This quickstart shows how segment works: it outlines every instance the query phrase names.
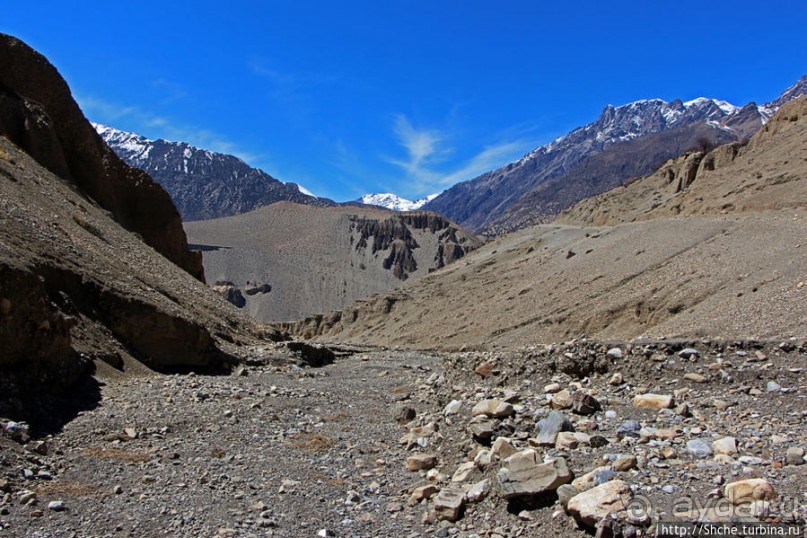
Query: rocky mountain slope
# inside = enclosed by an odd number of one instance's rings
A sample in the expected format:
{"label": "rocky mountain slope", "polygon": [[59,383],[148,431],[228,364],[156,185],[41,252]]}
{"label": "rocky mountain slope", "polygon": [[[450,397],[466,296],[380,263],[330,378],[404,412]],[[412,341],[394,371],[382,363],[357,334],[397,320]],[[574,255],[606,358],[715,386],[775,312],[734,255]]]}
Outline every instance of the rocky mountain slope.
{"label": "rocky mountain slope", "polygon": [[454,186],[423,207],[444,214],[468,228],[487,234],[494,235],[549,221],[562,210],[585,198],[604,192],[630,179],[650,173],[665,161],[697,146],[710,146],[746,139],[759,129],[783,102],[807,93],[807,77],[803,77],[776,100],[761,106],[751,103],[743,107],[737,107],[724,101],[702,98],[686,102],[678,100],[669,103],[660,99],[644,100],[617,107],[607,106],[597,120],[535,150],[518,161]]}
{"label": "rocky mountain slope", "polygon": [[370,207],[340,207],[322,208],[282,202],[234,217],[186,223],[186,229],[192,243],[203,251],[205,265],[210,281],[219,284],[219,290],[233,298],[235,303],[260,320],[292,320],[332,309],[342,308],[355,300],[396,287],[411,277],[422,276],[462,258],[465,254],[481,245],[479,240],[443,217],[429,212],[396,212]]}
{"label": "rocky mountain slope", "polygon": [[[88,375],[96,370],[137,371],[146,367],[165,371],[188,370],[209,371],[224,370],[243,359],[246,347],[278,336],[243,316],[202,283],[201,256],[189,251],[179,216],[164,190],[141,171],[131,169],[110,151],[80,112],[63,79],[46,59],[12,36],[0,35],[0,160],[0,371],[0,415],[27,419],[36,409],[33,403],[82,379],[81,396],[91,401],[97,391]],[[51,421],[62,412],[58,408],[43,415]]]}
{"label": "rocky mountain slope", "polygon": [[14,37],[0,33],[0,133],[31,155],[34,159],[56,175],[68,181],[110,214],[123,227],[140,235],[146,243],[197,278],[203,279],[200,255],[189,252],[179,216],[165,191],[146,174],[132,169],[114,155],[95,132],[73,99],[66,83],[53,66],[41,55]]}
{"label": "rocky mountain slope", "polygon": [[287,327],[301,335],[344,341],[432,348],[501,347],[538,342],[554,342],[587,335],[599,338],[749,336],[764,337],[805,336],[807,304],[804,300],[807,260],[803,239],[807,230],[807,97],[785,104],[747,146],[734,144],[720,147],[704,155],[693,152],[666,164],[659,172],[571,209],[559,223],[533,227],[497,239],[444,271],[339,311]]}
{"label": "rocky mountain slope", "polygon": [[251,167],[237,157],[196,148],[184,142],[173,142],[165,140],[151,140],[136,134],[119,130],[95,123],[95,128],[112,150],[130,166],[145,171],[165,188],[185,221],[210,219],[238,214],[279,201],[287,201],[318,206],[329,206],[335,204],[330,200],[318,198],[303,191],[297,184],[281,182],[259,169]]}

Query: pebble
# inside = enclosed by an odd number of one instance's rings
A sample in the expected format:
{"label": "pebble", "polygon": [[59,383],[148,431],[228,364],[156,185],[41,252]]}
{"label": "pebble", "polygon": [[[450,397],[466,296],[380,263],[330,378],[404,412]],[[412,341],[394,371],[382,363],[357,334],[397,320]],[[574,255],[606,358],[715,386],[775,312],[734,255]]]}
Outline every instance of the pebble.
{"label": "pebble", "polygon": [[741,480],[724,485],[724,496],[731,503],[737,505],[756,500],[774,500],[777,496],[774,489],[767,480],[759,478],[755,479],[751,479]]}
{"label": "pebble", "polygon": [[693,439],[687,442],[686,447],[688,452],[695,457],[701,459],[709,457],[713,454],[712,450],[709,444],[705,441],[701,439]]}
{"label": "pebble", "polygon": [[736,439],[733,437],[725,437],[720,439],[713,442],[711,446],[712,450],[715,454],[720,454],[724,455],[733,456],[738,454],[736,443]]}
{"label": "pebble", "polygon": [[792,447],[787,450],[786,455],[786,463],[789,465],[801,465],[805,463],[805,450],[800,447]]}
{"label": "pebble", "polygon": [[674,401],[672,395],[649,394],[641,394],[634,397],[633,403],[633,407],[637,408],[654,409],[664,409],[673,407]]}
{"label": "pebble", "polygon": [[438,459],[436,455],[432,454],[419,454],[407,457],[407,470],[412,472],[431,469],[437,465]]}
{"label": "pebble", "polygon": [[58,512],[66,510],[66,506],[63,500],[57,500],[49,502],[48,507],[49,510]]}
{"label": "pebble", "polygon": [[776,392],[780,392],[782,389],[781,385],[780,385],[774,381],[769,381],[766,386],[766,388],[767,392],[771,393]]}

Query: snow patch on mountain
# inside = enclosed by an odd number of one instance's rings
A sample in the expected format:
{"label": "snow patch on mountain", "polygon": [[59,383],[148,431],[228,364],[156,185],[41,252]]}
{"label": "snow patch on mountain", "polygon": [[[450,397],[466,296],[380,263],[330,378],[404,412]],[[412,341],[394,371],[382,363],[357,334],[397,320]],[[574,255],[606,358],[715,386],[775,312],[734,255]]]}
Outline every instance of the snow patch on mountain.
{"label": "snow patch on mountain", "polygon": [[412,211],[420,209],[423,205],[437,197],[439,193],[433,194],[418,200],[412,201],[398,196],[392,193],[376,193],[364,195],[356,201],[364,204],[382,207],[395,211]]}
{"label": "snow patch on mountain", "polygon": [[309,190],[304,187],[301,185],[296,183],[290,182],[291,183],[287,183],[287,185],[294,186],[303,194],[310,196],[314,198],[319,198]]}

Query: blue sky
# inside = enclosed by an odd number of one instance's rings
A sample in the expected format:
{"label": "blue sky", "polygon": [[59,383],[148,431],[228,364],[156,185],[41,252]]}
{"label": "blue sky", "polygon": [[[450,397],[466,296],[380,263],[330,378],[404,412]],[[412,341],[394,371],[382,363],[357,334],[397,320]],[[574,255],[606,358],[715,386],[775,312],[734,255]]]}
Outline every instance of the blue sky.
{"label": "blue sky", "polygon": [[344,201],[365,193],[391,191],[410,198],[425,196],[521,157],[530,150],[596,118],[606,104],[618,105],[642,98],[689,99],[704,95],[739,104],[770,101],[807,71],[807,2],[698,1],[572,2],[445,0],[190,2],[145,0],[137,2],[9,2],[2,7],[0,31],[16,35],[47,56],[63,74],[89,119],[154,138],[186,141],[203,148],[235,154],[282,180],[298,182],[316,194]]}

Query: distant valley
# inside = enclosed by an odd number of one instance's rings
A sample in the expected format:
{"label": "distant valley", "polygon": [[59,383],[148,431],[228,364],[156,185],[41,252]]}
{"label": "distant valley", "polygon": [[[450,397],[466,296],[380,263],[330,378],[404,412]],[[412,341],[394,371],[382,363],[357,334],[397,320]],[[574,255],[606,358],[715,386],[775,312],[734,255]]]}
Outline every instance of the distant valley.
{"label": "distant valley", "polygon": [[[394,288],[411,278],[417,278],[456,261],[481,245],[481,241],[442,216],[428,212],[398,212],[367,206],[317,207],[286,202],[279,202],[242,215],[219,219],[186,223],[185,228],[193,247],[202,249],[207,280],[251,315],[262,321],[287,321],[326,311],[343,308],[356,300]],[[269,285],[272,291],[257,292],[257,287]]]}

